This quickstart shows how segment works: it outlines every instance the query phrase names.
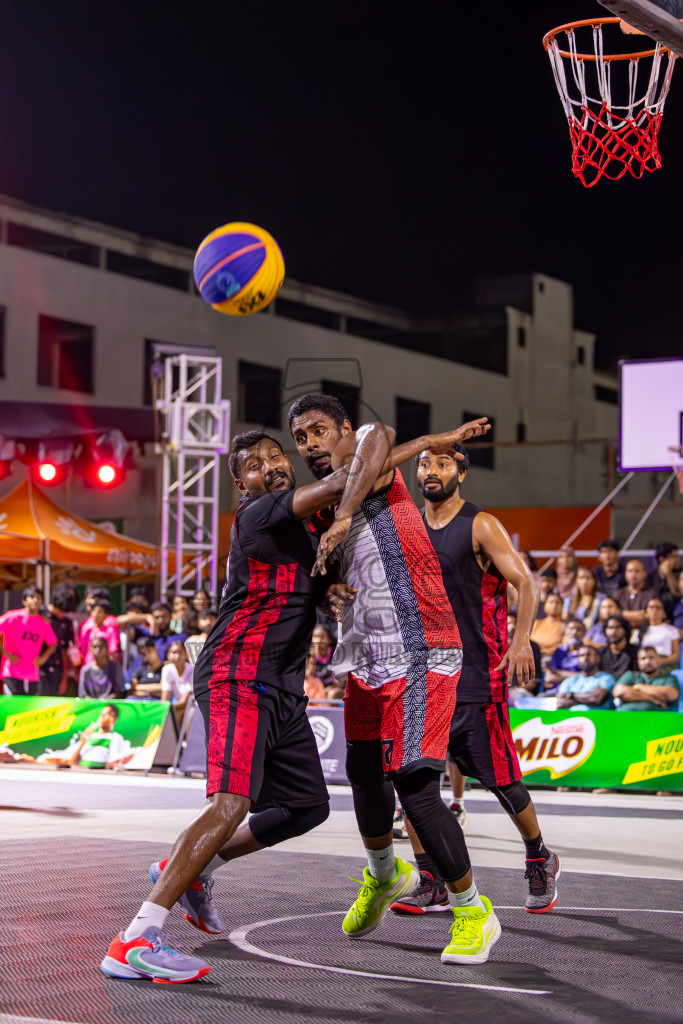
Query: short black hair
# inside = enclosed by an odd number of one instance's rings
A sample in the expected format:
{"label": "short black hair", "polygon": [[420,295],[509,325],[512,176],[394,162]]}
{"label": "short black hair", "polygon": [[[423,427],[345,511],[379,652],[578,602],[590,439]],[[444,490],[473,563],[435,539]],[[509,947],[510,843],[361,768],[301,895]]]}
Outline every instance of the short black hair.
{"label": "short black hair", "polygon": [[655,549],[655,555],[657,562],[659,562],[674,553],[678,553],[678,549],[677,545],[671,542],[661,542]]}
{"label": "short black hair", "polygon": [[542,571],[540,575],[548,578],[557,579],[557,573],[555,569],[551,568],[547,568]]}
{"label": "short black hair", "polygon": [[109,599],[109,593],[108,589],[98,585],[94,585],[87,588],[86,596],[91,596],[95,598],[104,598]]}
{"label": "short black hair", "polygon": [[597,547],[598,552],[599,551],[605,548],[610,548],[618,552],[620,549],[619,545],[616,540],[612,539],[605,539],[600,541]]}
{"label": "short black hair", "polygon": [[234,480],[241,479],[239,468],[239,457],[240,453],[253,447],[264,440],[272,441],[284,454],[283,446],[275,438],[263,431],[259,430],[251,430],[234,436],[231,442],[231,446],[228,458],[230,471]]}
{"label": "short black hair", "polygon": [[159,610],[166,610],[172,616],[172,609],[168,603],[161,601],[157,601],[152,604],[150,610],[152,612]]}
{"label": "short black hair", "polygon": [[618,622],[624,631],[627,638],[629,637],[631,628],[632,628],[625,618],[621,615],[616,614],[608,616],[603,628],[606,629],[610,622],[614,620]]}
{"label": "short black hair", "polygon": [[142,650],[153,647],[156,649],[156,645],[154,639],[150,636],[143,636],[142,638],[138,639],[136,644],[138,651],[142,652]]}
{"label": "short black hair", "polygon": [[75,612],[78,603],[76,591],[70,585],[62,585],[55,588],[51,596],[50,603],[59,610],[66,613]]}
{"label": "short black hair", "polygon": [[90,647],[94,644],[104,644],[108,651],[108,646],[107,641],[105,636],[101,634],[95,634],[92,638],[90,642]]}
{"label": "short black hair", "polygon": [[[461,460],[458,460],[457,466],[458,468],[458,473],[465,471],[469,468],[470,462],[469,456],[465,448],[460,443],[454,443],[446,454],[448,454],[452,451],[463,455],[465,457]],[[414,457],[416,467],[419,463],[421,453],[419,453]]]}
{"label": "short black hair", "polygon": [[109,703],[103,707],[102,712],[109,709],[112,713],[115,720],[118,720],[120,713],[119,709],[113,704]]}
{"label": "short black hair", "polygon": [[27,597],[38,596],[42,599],[44,595],[42,590],[38,587],[34,585],[30,585],[22,590],[21,597],[23,602]]}
{"label": "short black hair", "polygon": [[126,612],[135,611],[146,612],[149,607],[149,602],[145,595],[139,593],[137,594],[133,594],[126,603],[125,608]]}
{"label": "short black hair", "polygon": [[295,417],[310,411],[319,411],[331,418],[339,432],[345,420],[349,420],[348,414],[342,403],[333,396],[320,393],[315,393],[303,396],[295,401],[291,406],[288,413],[288,422],[291,433],[292,422]]}
{"label": "short black hair", "polygon": [[94,601],[92,607],[93,611],[95,607],[101,607],[105,612],[105,614],[110,615],[112,612],[112,606],[109,600],[105,598],[99,598]]}
{"label": "short black hair", "polygon": [[211,608],[205,610],[197,612],[197,620],[207,617],[212,617],[217,620],[218,614],[216,610]]}

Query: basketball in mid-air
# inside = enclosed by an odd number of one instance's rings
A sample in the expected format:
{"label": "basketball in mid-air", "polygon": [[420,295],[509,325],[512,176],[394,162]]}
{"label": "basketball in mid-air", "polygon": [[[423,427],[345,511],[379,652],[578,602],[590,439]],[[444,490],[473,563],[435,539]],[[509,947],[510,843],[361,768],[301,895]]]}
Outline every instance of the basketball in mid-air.
{"label": "basketball in mid-air", "polygon": [[265,230],[253,224],[241,222],[233,222],[218,228],[205,237],[197,249],[194,261],[194,279],[201,297],[217,311],[236,316],[253,314],[265,308],[274,298],[284,279],[284,260],[275,239]]}

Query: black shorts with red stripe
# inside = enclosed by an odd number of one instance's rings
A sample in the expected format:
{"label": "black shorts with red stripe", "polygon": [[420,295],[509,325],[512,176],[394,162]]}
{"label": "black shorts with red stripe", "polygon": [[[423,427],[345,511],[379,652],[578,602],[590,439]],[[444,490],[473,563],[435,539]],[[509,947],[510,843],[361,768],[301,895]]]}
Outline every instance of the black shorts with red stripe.
{"label": "black shorts with red stripe", "polygon": [[511,731],[508,704],[504,702],[461,703],[457,702],[451,723],[448,747],[448,759],[455,763],[463,775],[473,778],[488,788],[506,786],[522,779],[522,774]]}
{"label": "black shorts with red stripe", "polygon": [[328,794],[322,771],[316,741],[306,715],[307,697],[260,683],[228,680],[196,695],[203,716],[207,739],[207,797],[219,791],[249,797],[254,808],[316,806],[328,800]]}

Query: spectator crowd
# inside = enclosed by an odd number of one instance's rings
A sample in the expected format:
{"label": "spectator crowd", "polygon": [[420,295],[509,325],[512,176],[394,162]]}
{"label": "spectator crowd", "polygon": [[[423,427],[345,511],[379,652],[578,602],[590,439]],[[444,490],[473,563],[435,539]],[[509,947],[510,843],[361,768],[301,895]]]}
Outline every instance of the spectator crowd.
{"label": "spectator crowd", "polygon": [[[605,539],[598,547],[596,569],[579,564],[572,549],[561,550],[553,567],[540,573],[530,552],[521,552],[539,583],[541,598],[531,637],[536,672],[525,690],[510,679],[510,703],[528,707],[535,699],[556,698],[557,707],[570,710],[677,711],[682,690],[675,673],[681,666],[681,640],[683,636],[683,571],[675,544],[661,544],[655,551],[655,563],[649,570],[640,558],[621,558],[617,542]],[[171,602],[149,600],[143,591],[133,589],[122,613],[115,616],[106,587],[90,586],[81,604],[75,586],[65,583],[54,588],[47,606],[38,587],[27,587],[22,593],[22,607],[0,616],[0,671],[5,695],[66,695],[103,700],[129,699],[170,701],[180,721],[192,690],[193,663],[217,617],[209,595],[201,589],[189,600],[177,594]],[[311,700],[338,700],[344,696],[345,680],[336,678],[331,663],[337,636],[336,622],[320,610],[306,664],[304,690]],[[508,588],[508,635],[511,640],[516,627],[515,590]]]}

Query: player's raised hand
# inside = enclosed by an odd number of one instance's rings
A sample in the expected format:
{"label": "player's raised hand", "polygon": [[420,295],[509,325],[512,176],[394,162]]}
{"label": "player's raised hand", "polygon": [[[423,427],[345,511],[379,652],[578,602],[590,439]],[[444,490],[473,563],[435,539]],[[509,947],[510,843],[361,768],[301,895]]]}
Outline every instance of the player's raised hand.
{"label": "player's raised hand", "polygon": [[[467,422],[457,429],[430,436],[429,450],[436,454],[446,454],[452,446],[475,437],[484,435],[490,431],[491,427],[487,417],[482,417]],[[456,453],[455,457],[459,460],[463,459],[461,454]]]}
{"label": "player's raised hand", "polygon": [[532,649],[528,638],[516,640],[514,637],[501,662],[495,667],[495,672],[502,671],[507,664],[508,668],[507,678],[509,682],[515,674],[518,686],[528,689],[535,677],[535,667]]}
{"label": "player's raised hand", "polygon": [[332,552],[347,536],[351,525],[351,517],[345,517],[335,521],[327,532],[322,535],[318,546],[316,560],[311,573],[311,577],[319,574],[326,575],[327,571],[325,565],[326,560]]}

